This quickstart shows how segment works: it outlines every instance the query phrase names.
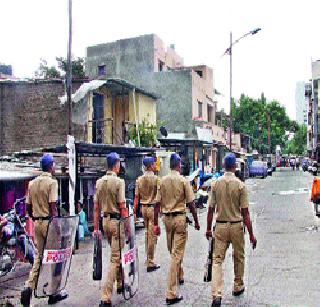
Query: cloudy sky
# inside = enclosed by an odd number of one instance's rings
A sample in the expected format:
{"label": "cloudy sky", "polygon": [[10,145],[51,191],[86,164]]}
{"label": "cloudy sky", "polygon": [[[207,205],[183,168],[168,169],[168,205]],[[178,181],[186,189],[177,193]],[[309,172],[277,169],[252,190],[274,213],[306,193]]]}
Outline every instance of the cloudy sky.
{"label": "cloudy sky", "polygon": [[[206,64],[214,68],[215,86],[225,96],[219,99],[219,106],[228,110],[229,76],[229,58],[221,56],[229,44],[229,34],[232,30],[234,39],[257,27],[261,27],[263,31],[242,41],[234,48],[233,65],[234,70],[233,83],[233,93],[236,98],[242,93],[257,97],[263,92],[268,99],[277,99],[286,107],[290,117],[295,118],[295,86],[297,81],[311,79],[311,59],[316,60],[320,58],[319,19],[320,1],[314,0],[297,1],[253,0],[199,0],[195,1],[169,0],[119,0],[115,1],[99,0],[73,0],[73,55],[84,56],[86,46],[144,34],[154,33],[161,37],[167,45],[174,43],[177,51],[183,57],[186,65]],[[0,2],[1,24],[0,62],[12,64],[16,77],[31,77],[38,66],[40,58],[46,58],[50,64],[54,64],[55,56],[66,56],[67,38],[67,0],[9,0]]]}

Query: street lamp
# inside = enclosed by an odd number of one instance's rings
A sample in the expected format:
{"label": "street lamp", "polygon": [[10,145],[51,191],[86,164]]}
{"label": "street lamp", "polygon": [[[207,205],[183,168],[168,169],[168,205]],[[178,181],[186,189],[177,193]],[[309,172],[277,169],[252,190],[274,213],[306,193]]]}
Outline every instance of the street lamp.
{"label": "street lamp", "polygon": [[232,32],[230,32],[230,45],[226,50],[223,55],[223,56],[228,54],[230,57],[230,108],[229,127],[229,134],[230,142],[229,147],[230,145],[230,152],[232,149],[232,47],[246,37],[250,35],[253,35],[258,33],[261,29],[262,28],[257,28],[255,29],[250,31],[242,36],[238,39],[233,42],[232,39]]}

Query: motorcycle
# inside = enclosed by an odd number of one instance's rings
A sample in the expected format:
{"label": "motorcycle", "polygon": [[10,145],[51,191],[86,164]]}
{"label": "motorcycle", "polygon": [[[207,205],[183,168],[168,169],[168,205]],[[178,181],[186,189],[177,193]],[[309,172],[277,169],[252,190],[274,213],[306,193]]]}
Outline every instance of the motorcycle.
{"label": "motorcycle", "polygon": [[21,203],[25,201],[25,197],[21,199],[17,199],[12,209],[8,212],[3,215],[3,217],[6,221],[6,225],[1,228],[0,233],[0,277],[4,276],[15,269],[16,262],[28,262],[31,264],[33,264],[36,252],[35,246],[31,238],[27,233],[25,229],[25,217],[20,217],[17,213],[17,208],[21,207]]}

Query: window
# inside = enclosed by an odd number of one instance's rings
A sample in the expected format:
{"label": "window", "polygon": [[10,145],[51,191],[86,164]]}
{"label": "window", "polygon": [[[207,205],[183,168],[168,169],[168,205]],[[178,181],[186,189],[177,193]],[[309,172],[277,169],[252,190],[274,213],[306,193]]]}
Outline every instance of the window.
{"label": "window", "polygon": [[202,111],[203,103],[199,101],[198,102],[198,117],[201,118],[202,118],[203,114]]}
{"label": "window", "polygon": [[165,67],[165,63],[163,61],[159,60],[158,61],[158,70],[159,72],[164,70]]}
{"label": "window", "polygon": [[203,71],[199,70],[196,70],[196,72],[202,79],[203,75]]}
{"label": "window", "polygon": [[210,105],[208,105],[207,108],[208,118],[208,122],[213,123],[213,107]]}
{"label": "window", "polygon": [[105,76],[106,74],[106,65],[99,65],[98,68],[98,76]]}

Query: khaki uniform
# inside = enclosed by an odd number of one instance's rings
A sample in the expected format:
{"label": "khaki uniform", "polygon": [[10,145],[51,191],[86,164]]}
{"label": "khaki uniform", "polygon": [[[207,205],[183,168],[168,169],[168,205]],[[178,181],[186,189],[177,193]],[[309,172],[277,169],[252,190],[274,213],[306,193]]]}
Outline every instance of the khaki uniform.
{"label": "khaki uniform", "polygon": [[194,199],[194,195],[191,187],[188,181],[176,171],[171,171],[170,174],[162,178],[157,195],[157,202],[161,202],[161,210],[164,215],[164,222],[166,230],[167,240],[167,246],[171,256],[171,261],[167,284],[167,293],[166,295],[168,299],[174,299],[177,295],[177,285],[178,279],[183,279],[183,274],[182,265],[187,237],[186,208],[186,204],[192,202]]}
{"label": "khaki uniform", "polygon": [[144,175],[139,177],[136,182],[135,195],[139,197],[140,202],[142,206],[142,214],[146,230],[145,237],[145,248],[147,256],[147,260],[146,263],[147,267],[151,267],[155,266],[154,257],[155,248],[157,241],[157,237],[154,233],[154,207],[156,203],[157,188],[159,183],[158,177],[151,171],[146,171]]}
{"label": "khaki uniform", "polygon": [[108,171],[107,174],[97,181],[96,186],[95,202],[100,205],[104,215],[103,222],[103,229],[111,249],[110,261],[108,273],[106,281],[103,287],[102,297],[102,301],[111,302],[114,281],[117,280],[117,288],[121,288],[122,286],[120,271],[120,243],[124,245],[124,232],[123,225],[120,227],[120,220],[116,218],[112,218],[109,214],[120,214],[119,203],[125,202],[125,185],[124,180],[118,178],[115,173]]}
{"label": "khaki uniform", "polygon": [[[58,185],[57,180],[53,179],[50,173],[43,172],[40,176],[30,182],[28,188],[28,192],[26,200],[26,203],[32,206],[33,217],[36,218],[42,217],[45,218],[49,217],[49,203],[53,203],[57,202],[58,196]],[[34,263],[27,282],[27,287],[34,289],[36,285],[38,277],[40,266],[41,259],[43,254],[44,245],[47,234],[49,220],[35,220],[34,226],[35,234],[35,241],[37,252]]]}
{"label": "khaki uniform", "polygon": [[209,207],[216,206],[217,216],[217,221],[215,231],[215,255],[213,263],[212,296],[215,297],[222,297],[223,283],[222,264],[225,258],[226,251],[231,243],[233,247],[234,273],[234,291],[241,291],[244,287],[243,277],[244,275],[244,259],[245,255],[244,250],[244,235],[241,211],[242,208],[248,208],[248,194],[245,186],[232,172],[226,172],[225,175],[212,183],[212,189],[209,201]]}

